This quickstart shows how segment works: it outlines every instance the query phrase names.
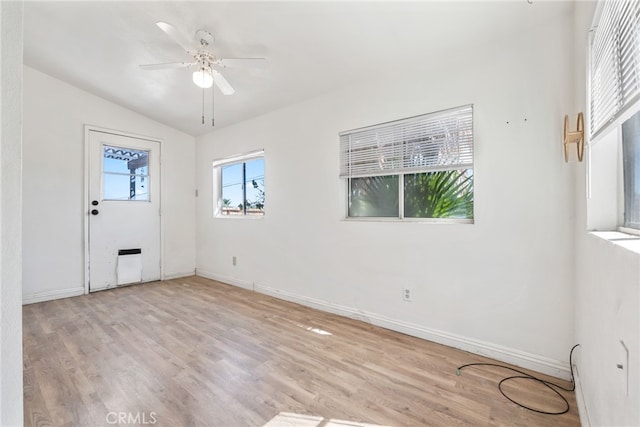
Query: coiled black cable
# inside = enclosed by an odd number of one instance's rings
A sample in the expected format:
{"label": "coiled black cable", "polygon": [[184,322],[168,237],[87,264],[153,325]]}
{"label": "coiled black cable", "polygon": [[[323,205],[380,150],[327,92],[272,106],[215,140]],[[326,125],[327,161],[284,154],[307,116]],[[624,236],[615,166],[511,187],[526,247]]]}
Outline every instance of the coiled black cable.
{"label": "coiled black cable", "polygon": [[[567,400],[557,389],[559,389],[570,392],[575,390],[575,384],[573,370],[572,357],[574,350],[581,344],[576,344],[571,348],[569,359],[570,364],[571,386],[570,388],[566,388],[560,385],[541,379],[517,369],[502,365],[490,363],[472,363],[460,366],[457,369],[455,374],[459,376],[463,368],[474,366],[492,366],[510,370],[522,374],[503,378],[498,384],[498,389],[505,398],[517,405],[531,411],[547,415],[561,415],[567,413],[570,408],[569,402]],[[504,391],[501,384],[514,379],[525,379],[537,381],[551,390],[563,400],[565,404],[565,408],[561,411],[555,412],[545,411],[529,407],[509,397]]]}

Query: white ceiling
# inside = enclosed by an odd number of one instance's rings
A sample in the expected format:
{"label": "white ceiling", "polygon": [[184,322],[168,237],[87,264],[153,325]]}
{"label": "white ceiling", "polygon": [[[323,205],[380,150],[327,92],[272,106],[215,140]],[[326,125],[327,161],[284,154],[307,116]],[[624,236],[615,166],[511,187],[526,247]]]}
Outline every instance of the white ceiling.
{"label": "white ceiling", "polygon": [[[175,128],[196,136],[212,130],[208,112],[205,126],[201,124],[201,90],[192,83],[189,69],[146,71],[139,68],[139,64],[186,61],[191,58],[154,24],[158,21],[168,22],[191,38],[199,28],[207,29],[216,37],[212,50],[219,57],[267,57],[268,65],[263,69],[228,68],[222,72],[237,92],[227,97],[216,91],[215,109],[216,129],[320,94],[357,80],[381,76],[381,84],[397,69],[428,64],[467,45],[480,45],[515,32],[543,24],[547,19],[572,11],[571,2],[513,0],[497,2],[297,2],[110,2],[81,1],[63,2],[25,2],[24,43],[24,60],[25,64]],[[210,108],[210,94],[206,94],[206,108]]]}

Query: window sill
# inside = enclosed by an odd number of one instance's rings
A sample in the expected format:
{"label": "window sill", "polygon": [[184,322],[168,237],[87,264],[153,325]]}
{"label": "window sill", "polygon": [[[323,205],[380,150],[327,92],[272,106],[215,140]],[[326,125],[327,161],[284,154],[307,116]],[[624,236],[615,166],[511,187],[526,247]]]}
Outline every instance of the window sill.
{"label": "window sill", "polygon": [[590,231],[589,234],[600,239],[605,240],[615,245],[628,250],[634,253],[640,254],[640,235],[630,234],[624,232],[618,231]]}
{"label": "window sill", "polygon": [[265,215],[214,215],[213,219],[235,220],[260,220],[264,219]]}
{"label": "window sill", "polygon": [[392,217],[394,218],[376,217],[348,217],[341,220],[348,222],[373,222],[396,223],[410,223],[433,224],[454,225],[465,224],[474,224],[474,219],[449,219],[427,218],[403,218],[403,219]]}

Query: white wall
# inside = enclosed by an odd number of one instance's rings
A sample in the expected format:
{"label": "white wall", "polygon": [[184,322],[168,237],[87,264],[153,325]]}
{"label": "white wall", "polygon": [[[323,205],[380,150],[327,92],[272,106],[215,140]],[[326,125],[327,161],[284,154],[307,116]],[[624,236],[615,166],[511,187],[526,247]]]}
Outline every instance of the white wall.
{"label": "white wall", "polygon": [[22,28],[23,6],[22,2],[0,2],[0,98],[1,102],[0,115],[0,317],[0,426],[19,426],[23,423],[22,364],[21,268],[21,141],[22,119]]}
{"label": "white wall", "polygon": [[[614,128],[611,133],[598,140],[589,153],[590,159],[576,165],[575,186],[576,221],[575,286],[575,340],[582,345],[576,352],[575,362],[579,387],[576,391],[583,425],[602,426],[639,426],[640,420],[640,241],[615,241],[622,236],[609,233],[588,233],[588,229],[613,229],[617,223],[619,171],[618,131]],[[587,38],[595,9],[593,3],[577,2],[575,6],[574,61],[575,109],[586,112],[586,63]],[[620,340],[630,349],[628,369],[628,396],[625,392],[620,370],[616,366],[620,360]],[[591,161],[591,198],[587,198],[587,164]]]}
{"label": "white wall", "polygon": [[[567,15],[543,27],[485,46],[476,46],[443,58],[430,58],[428,68],[385,67],[372,73],[364,82],[196,138],[197,180],[200,196],[197,202],[197,273],[364,320],[564,377],[568,375],[568,352],[573,342],[573,170],[563,162],[561,147],[562,118],[571,111],[573,92],[571,75],[572,17]],[[344,221],[345,188],[338,176],[338,132],[461,105],[474,103],[475,144],[475,225]],[[260,220],[216,219],[212,218],[212,160],[261,148],[265,148],[266,216]],[[401,289],[406,286],[413,288],[413,303],[402,302]],[[232,256],[237,256],[237,266],[231,265]]]}
{"label": "white wall", "polygon": [[193,274],[195,269],[194,138],[58,80],[29,67],[24,66],[24,157],[23,190],[24,209],[23,228],[23,298],[25,303],[82,293],[84,285],[84,252],[83,221],[88,210],[84,203],[84,124],[162,139],[162,167],[163,258],[165,278]]}
{"label": "white wall", "polygon": [[[609,241],[600,235],[588,234],[583,231],[580,241],[576,294],[576,339],[581,345],[576,358],[582,394],[586,407],[585,416],[593,426],[640,426],[640,348],[639,344],[640,330],[640,243],[627,241],[627,245],[635,244],[636,250],[631,250],[622,243]],[[620,363],[621,341],[629,348],[628,375],[628,395],[621,375],[626,375],[615,366]]]}

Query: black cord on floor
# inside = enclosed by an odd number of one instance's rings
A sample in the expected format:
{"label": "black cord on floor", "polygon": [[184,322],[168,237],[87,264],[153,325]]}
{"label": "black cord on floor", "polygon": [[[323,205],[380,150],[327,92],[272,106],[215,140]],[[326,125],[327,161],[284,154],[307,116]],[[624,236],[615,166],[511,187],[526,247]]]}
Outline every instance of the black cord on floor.
{"label": "black cord on floor", "polygon": [[[549,415],[561,415],[568,412],[570,408],[570,406],[566,398],[556,390],[556,388],[566,391],[575,391],[575,385],[572,360],[573,351],[581,344],[576,344],[571,348],[569,359],[570,364],[571,382],[572,385],[569,389],[562,386],[536,377],[517,369],[502,365],[490,363],[472,363],[460,366],[457,369],[455,374],[459,376],[463,368],[474,366],[492,366],[510,370],[522,374],[503,378],[498,384],[499,390],[504,397],[510,401],[523,408],[539,413]],[[555,412],[543,411],[529,407],[509,397],[504,391],[501,384],[514,379],[524,379],[537,381],[556,393],[565,403],[565,409],[561,411]]]}

